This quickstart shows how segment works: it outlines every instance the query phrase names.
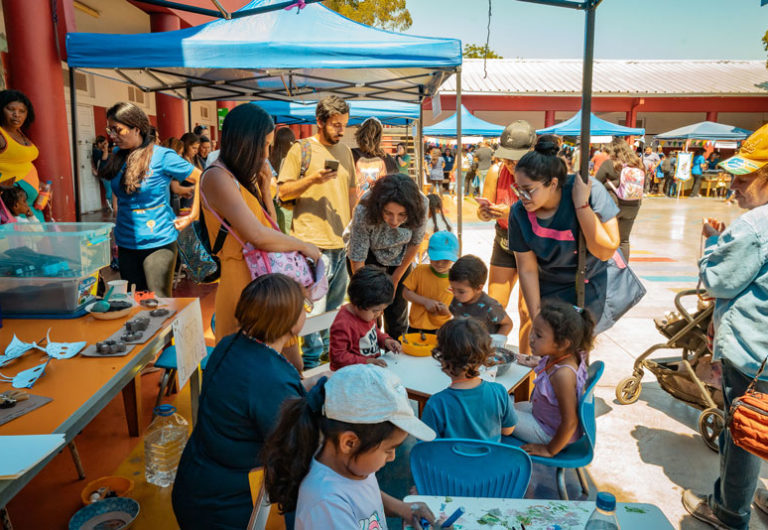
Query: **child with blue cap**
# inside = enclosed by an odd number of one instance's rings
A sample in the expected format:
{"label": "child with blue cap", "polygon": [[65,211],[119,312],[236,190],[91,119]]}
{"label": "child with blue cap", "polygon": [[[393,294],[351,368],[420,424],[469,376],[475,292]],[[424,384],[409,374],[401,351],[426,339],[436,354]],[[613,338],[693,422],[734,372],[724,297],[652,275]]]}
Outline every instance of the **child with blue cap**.
{"label": "child with blue cap", "polygon": [[450,268],[458,259],[459,243],[457,237],[453,233],[445,231],[437,231],[429,238],[428,255],[431,263],[418,265],[404,281],[403,297],[411,303],[409,318],[409,331],[413,333],[429,333],[433,334],[446,322],[451,319],[451,314],[448,308],[452,299],[448,275]]}

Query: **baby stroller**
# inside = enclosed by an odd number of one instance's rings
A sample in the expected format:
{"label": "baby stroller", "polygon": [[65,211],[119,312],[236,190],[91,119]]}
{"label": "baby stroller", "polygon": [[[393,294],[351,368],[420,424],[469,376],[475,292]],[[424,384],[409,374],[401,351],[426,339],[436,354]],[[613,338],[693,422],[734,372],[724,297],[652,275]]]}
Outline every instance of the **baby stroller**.
{"label": "baby stroller", "polygon": [[[722,410],[723,400],[720,369],[718,364],[712,364],[712,356],[707,333],[714,309],[714,301],[704,298],[706,291],[700,289],[689,289],[678,293],[674,300],[676,311],[669,312],[663,317],[653,319],[660,333],[666,337],[668,341],[651,346],[635,360],[632,376],[622,379],[616,387],[616,397],[620,404],[632,404],[639,398],[644,368],[650,370],[656,377],[661,387],[675,398],[702,410],[698,420],[698,428],[708,448],[718,451],[718,436],[726,424]],[[663,358],[652,360],[647,358],[654,352],[661,349],[682,349],[682,356]],[[693,296],[697,297],[697,309],[692,315],[683,305],[683,300]]]}

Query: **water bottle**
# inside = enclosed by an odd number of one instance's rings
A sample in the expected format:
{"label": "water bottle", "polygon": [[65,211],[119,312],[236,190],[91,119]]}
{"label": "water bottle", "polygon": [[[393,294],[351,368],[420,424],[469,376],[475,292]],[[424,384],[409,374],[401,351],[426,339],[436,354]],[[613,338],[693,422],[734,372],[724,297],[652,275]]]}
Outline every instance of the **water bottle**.
{"label": "water bottle", "polygon": [[145,474],[147,482],[162,487],[167,487],[174,481],[178,464],[189,435],[189,425],[186,419],[176,413],[176,408],[170,405],[161,405],[154,409],[156,417],[150,425],[144,437],[145,459]]}
{"label": "water bottle", "polygon": [[616,502],[615,496],[607,492],[598,492],[596,500],[596,507],[592,514],[586,522],[585,530],[619,530],[619,525],[615,514]]}

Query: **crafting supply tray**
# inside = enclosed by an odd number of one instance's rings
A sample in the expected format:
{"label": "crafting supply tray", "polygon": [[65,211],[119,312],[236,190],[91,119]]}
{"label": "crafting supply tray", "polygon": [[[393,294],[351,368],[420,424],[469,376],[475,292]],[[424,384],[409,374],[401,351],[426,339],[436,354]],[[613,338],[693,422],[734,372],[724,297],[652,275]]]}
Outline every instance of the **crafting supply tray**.
{"label": "crafting supply tray", "polygon": [[[136,313],[129,319],[126,322],[135,320],[144,316],[149,317],[149,326],[143,331],[140,339],[129,341],[123,341],[126,345],[126,351],[112,354],[101,354],[97,352],[97,344],[89,344],[80,354],[85,357],[121,357],[127,355],[133,350],[133,346],[137,344],[142,344],[148,341],[161,328],[165,321],[174,316],[177,311],[174,309],[169,309],[168,315],[154,317],[150,315],[153,310],[147,310]],[[120,329],[111,335],[107,340],[111,340],[118,341],[127,332],[124,324]]]}

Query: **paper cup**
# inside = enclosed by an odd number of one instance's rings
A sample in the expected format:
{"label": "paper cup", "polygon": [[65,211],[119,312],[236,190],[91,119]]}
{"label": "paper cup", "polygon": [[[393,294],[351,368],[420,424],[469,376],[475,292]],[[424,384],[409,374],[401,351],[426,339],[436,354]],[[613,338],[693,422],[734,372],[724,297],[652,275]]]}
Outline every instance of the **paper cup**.
{"label": "paper cup", "polygon": [[507,336],[506,336],[502,334],[491,334],[492,346],[495,348],[504,347],[506,344],[507,340]]}
{"label": "paper cup", "polygon": [[107,283],[108,289],[112,287],[114,288],[111,297],[126,297],[128,290],[128,280],[112,280]]}

